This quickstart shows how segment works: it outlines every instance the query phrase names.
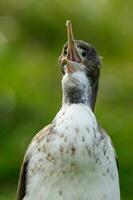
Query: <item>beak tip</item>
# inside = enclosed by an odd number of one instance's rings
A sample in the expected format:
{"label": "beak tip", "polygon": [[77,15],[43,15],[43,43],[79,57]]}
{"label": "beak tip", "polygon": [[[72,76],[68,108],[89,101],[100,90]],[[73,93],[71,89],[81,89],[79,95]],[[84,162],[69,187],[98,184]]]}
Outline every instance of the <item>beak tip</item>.
{"label": "beak tip", "polygon": [[66,21],[66,26],[68,27],[71,23],[71,21],[69,20]]}

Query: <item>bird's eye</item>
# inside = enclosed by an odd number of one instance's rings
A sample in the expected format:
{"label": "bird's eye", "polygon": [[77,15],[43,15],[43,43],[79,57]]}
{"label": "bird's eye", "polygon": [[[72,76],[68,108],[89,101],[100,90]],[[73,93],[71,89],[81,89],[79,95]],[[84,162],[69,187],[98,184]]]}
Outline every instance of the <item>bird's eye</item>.
{"label": "bird's eye", "polygon": [[64,50],[64,55],[67,55],[67,49]]}
{"label": "bird's eye", "polygon": [[84,50],[82,53],[82,57],[86,57],[87,54]]}

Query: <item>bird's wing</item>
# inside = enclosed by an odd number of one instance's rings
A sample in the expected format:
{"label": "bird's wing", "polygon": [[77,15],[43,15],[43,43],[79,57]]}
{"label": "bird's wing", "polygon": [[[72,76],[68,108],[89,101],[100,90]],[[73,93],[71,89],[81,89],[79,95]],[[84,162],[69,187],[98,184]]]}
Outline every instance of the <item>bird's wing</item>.
{"label": "bird's wing", "polygon": [[29,159],[27,155],[25,155],[21,168],[20,173],[19,179],[17,192],[17,196],[16,200],[22,200],[25,195],[26,189],[26,178],[27,170]]}
{"label": "bird's wing", "polygon": [[50,132],[51,128],[51,124],[49,125],[44,128],[37,134],[36,134],[31,143],[29,146],[29,147],[24,157],[20,172],[20,174],[18,184],[17,193],[16,200],[22,200],[24,198],[26,191],[27,179],[27,175],[28,163],[29,163],[32,151],[34,141],[35,142],[41,140],[41,138],[45,135]]}
{"label": "bird's wing", "polygon": [[110,143],[113,148],[115,156],[116,164],[118,172],[119,172],[119,164],[118,160],[114,146],[109,136],[105,130],[103,128],[99,127],[101,135],[102,135],[102,137],[108,138],[108,139]]}

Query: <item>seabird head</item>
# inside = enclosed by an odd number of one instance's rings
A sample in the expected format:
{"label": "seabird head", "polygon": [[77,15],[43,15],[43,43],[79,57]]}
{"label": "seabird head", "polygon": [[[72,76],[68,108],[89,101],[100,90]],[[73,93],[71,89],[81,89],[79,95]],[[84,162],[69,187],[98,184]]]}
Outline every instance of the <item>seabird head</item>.
{"label": "seabird head", "polygon": [[[60,64],[63,75],[62,83],[63,91],[65,90],[71,94],[71,101],[75,101],[75,103],[79,103],[77,102],[82,101],[85,99],[84,93],[86,89],[86,95],[88,96],[86,100],[87,101],[89,101],[90,105],[91,108],[94,109],[96,98],[98,86],[98,82],[100,70],[100,58],[94,46],[80,40],[74,40],[71,21],[68,20],[66,24],[67,28],[68,41],[67,42],[64,46],[60,57],[59,58],[59,64]],[[80,93],[78,94],[84,98],[79,99],[81,98],[75,94],[74,96],[74,91]],[[72,97],[75,96],[75,98]]]}

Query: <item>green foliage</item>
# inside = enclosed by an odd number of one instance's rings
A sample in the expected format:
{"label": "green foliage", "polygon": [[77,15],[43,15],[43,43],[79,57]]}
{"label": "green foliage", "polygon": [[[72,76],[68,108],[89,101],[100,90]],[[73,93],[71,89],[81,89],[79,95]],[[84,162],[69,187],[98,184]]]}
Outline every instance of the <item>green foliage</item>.
{"label": "green foliage", "polygon": [[65,20],[72,19],[75,38],[84,40],[89,42],[96,46],[101,56],[103,56],[103,66],[101,75],[100,88],[96,109],[96,115],[100,123],[109,133],[114,143],[120,163],[120,176],[122,199],[131,200],[133,195],[132,187],[133,183],[133,161],[132,157],[133,147],[132,149],[133,138],[132,133],[133,127],[132,123],[133,119],[132,108],[133,110],[133,93],[132,76],[133,72],[132,63],[132,58],[133,30],[132,23],[133,15],[132,8],[133,4],[131,0],[93,1],[81,0],[73,1],[69,1],[56,0],[52,1],[44,0],[40,1],[30,0],[17,1],[13,0],[1,0],[0,3],[0,95],[0,148],[1,152],[0,167],[0,186],[3,190],[0,193],[0,200],[14,199],[18,176],[23,155],[29,143],[34,135],[42,128],[46,125],[51,122],[61,105],[61,74],[57,59],[61,52],[61,48],[66,40],[66,33]]}

